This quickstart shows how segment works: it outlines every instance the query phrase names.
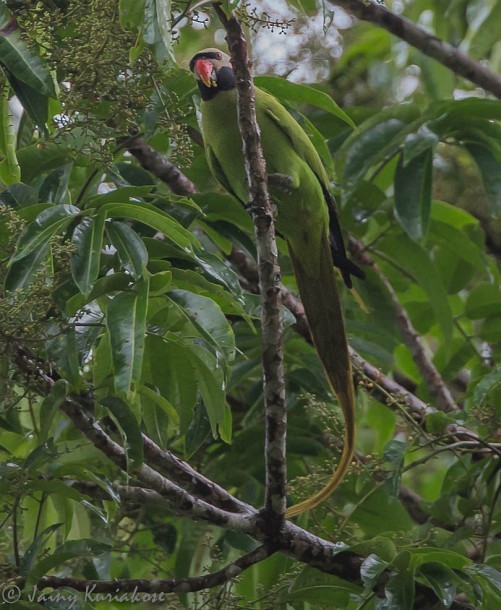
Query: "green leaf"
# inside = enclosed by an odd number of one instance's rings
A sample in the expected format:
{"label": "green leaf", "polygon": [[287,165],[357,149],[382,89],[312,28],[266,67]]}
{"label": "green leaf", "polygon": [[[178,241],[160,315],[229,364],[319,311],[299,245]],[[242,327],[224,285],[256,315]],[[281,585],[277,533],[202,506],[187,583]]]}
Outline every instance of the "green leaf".
{"label": "green leaf", "polygon": [[479,564],[475,565],[469,565],[465,570],[471,575],[486,580],[489,584],[496,592],[499,596],[501,593],[501,572],[490,566],[483,564]]}
{"label": "green leaf", "polygon": [[169,270],[165,270],[151,275],[150,280],[150,292],[149,290],[150,297],[163,295],[172,288],[172,272]]}
{"label": "green leaf", "polygon": [[90,294],[86,296],[79,292],[68,299],[65,304],[65,313],[70,316],[74,315],[81,308],[88,303],[104,295],[109,295],[114,292],[126,290],[132,283],[130,275],[123,272],[117,272],[101,278],[96,281]]}
{"label": "green leaf", "polygon": [[414,277],[417,282],[426,293],[444,337],[446,344],[450,343],[453,329],[453,322],[452,313],[445,288],[438,271],[430,257],[428,252],[418,244],[405,235],[385,238],[380,245],[389,256],[397,261],[399,265]]}
{"label": "green leaf", "polygon": [[384,610],[412,610],[414,602],[414,580],[410,572],[395,573],[391,575],[385,587],[385,591],[387,602]]}
{"label": "green leaf", "polygon": [[242,291],[237,274],[224,262],[214,254],[206,251],[198,250],[196,253],[195,258],[196,262],[201,266],[207,276],[211,279],[225,286],[233,295],[240,296]]}
{"label": "green leaf", "polygon": [[498,155],[494,154],[492,150],[483,144],[471,143],[466,143],[465,147],[472,157],[477,165],[479,169],[490,206],[494,217],[498,217],[501,212],[501,161]]}
{"label": "green leaf", "polygon": [[136,205],[121,203],[109,203],[102,206],[108,218],[116,218],[118,217],[131,219],[145,224],[162,233],[165,238],[183,250],[186,254],[190,255],[193,251],[193,246],[200,246],[198,240],[187,230],[179,223],[162,211],[149,204],[143,203]]}
{"label": "green leaf", "polygon": [[172,46],[172,38],[169,25],[171,18],[171,4],[170,0],[145,0],[143,38],[146,43],[153,46],[156,59],[161,63],[168,59],[173,59]]}
{"label": "green leaf", "polygon": [[73,278],[80,291],[86,296],[90,293],[99,274],[101,256],[103,245],[103,238],[106,216],[104,212],[100,212],[93,218],[86,217],[81,220],[73,232],[72,243],[77,249],[71,254],[70,265]]}
{"label": "green leaf", "polygon": [[126,224],[118,221],[115,221],[107,224],[107,230],[111,243],[116,249],[121,262],[124,269],[128,271],[134,278],[138,278],[142,276],[144,272],[144,268],[147,264],[148,260],[148,253],[143,241],[135,231]]}
{"label": "green leaf", "polygon": [[444,607],[449,608],[453,603],[456,592],[456,586],[455,582],[456,576],[454,572],[447,567],[437,563],[432,563],[430,564],[425,564],[420,568],[419,573],[424,578],[426,582],[433,590]]}
{"label": "green leaf", "polygon": [[402,150],[402,156],[403,166],[405,167],[415,158],[434,148],[434,147],[439,141],[438,135],[429,129],[425,123],[419,127],[418,132],[407,135],[403,143]]}
{"label": "green leaf", "polygon": [[119,0],[119,18],[122,28],[135,30],[136,29],[140,29],[142,24],[144,13],[145,0]]}
{"label": "green leaf", "polygon": [[33,568],[38,555],[43,549],[54,532],[62,526],[62,523],[57,523],[51,525],[42,531],[35,539],[28,548],[21,560],[19,568],[20,575],[24,577],[28,576]]}
{"label": "green leaf", "polygon": [[498,314],[501,310],[501,289],[496,283],[481,282],[472,288],[467,297],[464,308],[465,313],[467,317],[473,320],[481,319],[493,315]]}
{"label": "green leaf", "polygon": [[199,399],[194,406],[193,418],[189,424],[186,431],[184,447],[185,458],[188,459],[199,450],[202,445],[210,438],[211,432],[211,425],[205,407]]}
{"label": "green leaf", "polygon": [[48,208],[38,215],[36,219],[23,230],[18,240],[15,253],[11,259],[9,265],[25,257],[38,248],[45,247],[53,235],[66,228],[75,217],[80,214],[80,210],[74,206],[70,205],[59,205]]}
{"label": "green leaf", "polygon": [[405,165],[402,156],[400,157],[395,174],[395,215],[401,226],[411,238],[417,241],[422,241],[426,238],[430,214],[431,200],[432,160],[433,156],[432,149],[428,149],[413,158]]}
{"label": "green leaf", "polygon": [[396,554],[396,550],[395,543],[390,538],[383,536],[375,536],[375,537],[349,546],[347,550],[352,551],[360,555],[365,556],[375,554],[382,561],[389,563],[393,560]]}
{"label": "green leaf", "polygon": [[22,105],[25,111],[31,119],[38,127],[42,135],[47,138],[49,134],[46,123],[48,118],[48,108],[49,98],[35,89],[20,80],[11,72],[4,68],[11,87]]}
{"label": "green leaf", "polygon": [[42,264],[46,261],[49,250],[49,245],[44,245],[23,258],[9,265],[8,271],[5,280],[5,290],[10,291],[21,290],[27,288],[36,273]]}
{"label": "green leaf", "polygon": [[228,361],[233,360],[235,355],[235,339],[233,331],[231,327],[219,306],[210,298],[183,290],[176,290],[170,292],[168,296],[186,311],[191,322],[201,331],[203,336],[210,342],[214,344],[221,349]]}
{"label": "green leaf", "polygon": [[333,575],[322,573],[310,567],[305,567],[295,579],[292,584],[280,599],[281,602],[292,601],[307,601],[315,608],[320,604],[323,606],[341,608],[348,607],[350,595],[353,594],[359,595],[362,591],[361,587]]}
{"label": "green leaf", "polygon": [[360,575],[365,588],[371,589],[378,579],[379,575],[388,567],[388,563],[382,559],[377,555],[373,553],[368,556],[362,563],[360,567]]}
{"label": "green leaf", "polygon": [[142,465],[144,457],[143,452],[143,443],[141,431],[139,424],[135,416],[126,402],[120,398],[115,396],[109,396],[100,401],[103,405],[109,409],[112,414],[117,425],[122,432],[126,442],[126,450],[128,465],[128,469],[132,468],[134,469],[138,468]]}
{"label": "green leaf", "polygon": [[66,380],[59,379],[53,386],[50,391],[48,396],[44,399],[40,407],[40,426],[39,441],[44,442],[47,440],[49,431],[55,414],[68,395],[70,387]]}
{"label": "green leaf", "polygon": [[[389,118],[372,125],[372,124],[353,140],[346,153],[346,160],[343,175],[343,197],[346,201],[354,192],[370,167],[376,163],[383,160],[388,148],[396,136],[401,133],[407,124],[396,118]],[[395,142],[395,152],[396,150],[397,142]],[[350,139],[346,142],[350,143]]]}
{"label": "green leaf", "polygon": [[197,397],[197,385],[194,381],[194,370],[189,349],[179,341],[167,341],[162,337],[155,335],[148,335],[146,339],[146,346],[143,379],[148,383],[158,388],[160,392],[175,408],[179,416],[182,435],[186,432],[193,417],[193,410]]}
{"label": "green leaf", "polygon": [[451,252],[456,257],[464,262],[471,264],[478,268],[484,268],[488,265],[484,252],[473,240],[469,239],[467,231],[463,228],[457,228],[449,222],[443,222],[439,220],[432,220],[430,230],[434,237],[439,238],[440,244]]}
{"label": "green leaf", "polygon": [[191,362],[195,370],[195,374],[199,385],[199,389],[210,421],[213,437],[216,438],[219,436],[218,429],[219,425],[223,423],[225,416],[225,399],[226,389],[223,370],[221,365],[212,354],[202,347],[194,344],[190,346],[191,358]]}
{"label": "green leaf", "polygon": [[292,82],[280,77],[270,76],[261,76],[254,79],[255,83],[258,87],[263,88],[282,101],[287,102],[294,101],[313,105],[326,111],[340,119],[356,130],[356,126],[352,119],[343,111],[329,95],[322,91],[311,86]]}
{"label": "green leaf", "polygon": [[26,584],[28,588],[36,583],[43,576],[53,568],[65,562],[78,557],[88,557],[92,558],[111,550],[111,546],[98,540],[84,539],[78,540],[71,540],[59,545],[54,553],[41,559],[30,573],[29,578]]}
{"label": "green leaf", "polygon": [[60,204],[65,202],[69,198],[68,191],[68,186],[73,166],[73,163],[67,163],[51,172],[45,179],[39,190],[39,200],[45,202],[53,204]]}
{"label": "green leaf", "polygon": [[491,48],[499,39],[499,30],[498,25],[501,20],[501,0],[496,0],[492,3],[487,3],[483,11],[479,14],[477,19],[472,23],[462,45],[463,50],[474,59],[480,59],[485,57],[491,49]]}
{"label": "green leaf", "polygon": [[113,297],[108,305],[106,321],[111,343],[115,391],[127,394],[140,382],[145,347],[146,319],[149,281],[145,278],[136,283],[134,292],[123,292]]}
{"label": "green leaf", "polygon": [[486,375],[482,377],[475,387],[473,395],[473,401],[476,406],[481,406],[495,390],[501,386],[501,367],[498,366]]}
{"label": "green leaf", "polygon": [[138,393],[144,396],[153,403],[162,409],[168,417],[171,422],[178,428],[180,422],[179,417],[177,412],[173,406],[166,398],[156,391],[149,387],[144,385],[140,385],[138,389]]}
{"label": "green leaf", "polygon": [[237,300],[231,293],[220,285],[212,283],[195,271],[182,269],[174,269],[172,271],[172,276],[174,287],[192,292],[209,298],[216,302],[225,314],[236,315],[247,317],[244,307],[244,303],[242,299]]}
{"label": "green leaf", "polygon": [[0,4],[0,64],[13,73],[15,77],[28,85],[41,94],[51,97],[56,98],[57,96],[51,74],[45,63],[33,49],[24,39],[16,19],[4,4]]}
{"label": "green leaf", "polygon": [[61,164],[70,163],[75,152],[58,144],[47,142],[42,145],[39,143],[18,150],[17,156],[21,169],[21,177],[23,182],[27,183],[31,183],[34,178],[43,173],[58,168]]}
{"label": "green leaf", "polygon": [[21,172],[16,153],[16,135],[13,124],[12,117],[8,102],[8,87],[5,87],[2,94],[0,133],[0,149],[3,153],[5,157],[5,162],[0,167],[0,178],[5,185],[9,185],[19,183],[21,178]]}

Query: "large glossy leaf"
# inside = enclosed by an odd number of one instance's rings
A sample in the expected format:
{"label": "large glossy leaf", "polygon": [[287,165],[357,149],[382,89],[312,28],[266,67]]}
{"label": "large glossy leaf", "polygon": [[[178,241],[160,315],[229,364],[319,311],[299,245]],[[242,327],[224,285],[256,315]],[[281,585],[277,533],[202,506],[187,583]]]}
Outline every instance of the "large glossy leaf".
{"label": "large glossy leaf", "polygon": [[201,331],[206,339],[220,348],[227,360],[232,361],[235,355],[235,337],[232,329],[217,303],[210,298],[183,290],[176,290],[169,293],[169,297],[184,309],[192,323]]}
{"label": "large glossy leaf", "polygon": [[394,140],[402,131],[406,125],[404,122],[396,118],[391,117],[385,120],[382,120],[366,129],[363,130],[361,134],[354,138],[353,142],[346,152],[346,160],[343,175],[343,198],[348,199],[356,189],[370,167],[377,163],[382,161],[386,156],[389,148],[394,141],[394,150],[396,153],[398,146],[398,141]]}
{"label": "large glossy leaf", "polygon": [[143,21],[145,0],[120,0],[119,5],[119,15],[120,23],[123,28],[134,29],[140,29]]}
{"label": "large glossy leaf", "polygon": [[493,315],[498,314],[501,310],[501,289],[497,284],[485,282],[477,284],[469,293],[465,305],[465,313],[470,319],[475,320],[481,319]]}
{"label": "large glossy leaf", "polygon": [[173,405],[179,414],[181,433],[185,434],[193,417],[193,410],[197,397],[197,385],[194,381],[195,377],[189,349],[179,341],[172,340],[168,341],[157,335],[149,335],[146,340],[146,347],[144,367],[144,381],[158,388],[163,396]]}
{"label": "large glossy leaf", "polygon": [[65,228],[80,213],[79,209],[71,205],[59,205],[48,208],[39,214],[36,219],[27,226],[22,232],[17,243],[16,251],[11,260],[11,264],[16,261],[20,260],[30,254],[35,250],[46,245],[52,236]]}
{"label": "large glossy leaf", "polygon": [[138,278],[142,276],[148,260],[148,253],[143,241],[135,231],[126,224],[118,221],[114,221],[107,224],[107,232],[110,238],[111,243],[116,249],[121,262],[124,269],[128,271],[133,277]]}
{"label": "large glossy leaf", "polygon": [[75,294],[66,300],[64,308],[66,314],[70,316],[75,314],[81,308],[88,303],[104,295],[110,295],[118,291],[124,291],[132,284],[132,280],[129,274],[122,272],[117,272],[96,280],[90,293],[86,296],[80,292]]}
{"label": "large glossy leaf", "polygon": [[15,94],[21,103],[25,111],[31,119],[38,127],[41,133],[47,138],[48,132],[47,126],[49,98],[19,79],[10,71],[4,68],[10,84]]}
{"label": "large glossy leaf", "polygon": [[403,154],[400,158],[395,174],[395,214],[401,226],[411,238],[417,241],[423,241],[427,234],[431,205],[432,165],[433,151],[429,148],[420,154],[412,158],[409,162],[405,164]]}
{"label": "large glossy leaf", "polygon": [[110,396],[101,400],[101,403],[108,408],[114,417],[116,423],[123,433],[126,443],[126,451],[128,464],[133,468],[137,468],[141,466],[143,462],[143,443],[141,431],[139,424],[129,405],[123,400],[116,396]]}
{"label": "large glossy leaf", "polygon": [[16,135],[13,124],[13,121],[8,101],[8,89],[5,88],[1,95],[1,111],[0,134],[0,149],[6,161],[0,165],[0,179],[5,185],[9,185],[19,183],[21,174],[20,167],[17,159],[16,150]]}
{"label": "large glossy leaf", "polygon": [[449,343],[452,336],[453,324],[452,313],[445,288],[439,273],[426,250],[405,235],[387,238],[382,241],[381,245],[386,253],[397,261],[398,265],[411,274],[426,293],[444,337],[445,342]]}
{"label": "large glossy leaf", "polygon": [[45,63],[24,39],[16,19],[3,3],[0,6],[0,64],[13,73],[15,77],[28,85],[41,94],[51,97],[57,97],[52,78],[48,68]]}
{"label": "large glossy leaf", "polygon": [[225,416],[225,398],[226,390],[224,370],[221,364],[212,354],[202,347],[194,344],[190,348],[191,355],[190,356],[192,364],[194,368],[200,391],[210,422],[213,435],[216,439],[219,435],[219,426],[223,423]]}
{"label": "large glossy leaf", "polygon": [[140,222],[151,227],[157,231],[163,234],[165,238],[180,248],[188,255],[193,252],[193,246],[199,246],[198,240],[187,230],[179,223],[162,211],[155,208],[154,206],[144,203],[137,205],[121,203],[108,203],[101,207],[109,218],[126,218]]}
{"label": "large glossy leaf", "polygon": [[93,558],[99,555],[110,551],[111,547],[107,544],[98,540],[86,539],[70,540],[58,546],[55,552],[41,559],[30,573],[27,581],[27,585],[32,587],[43,576],[50,570],[62,563],[78,557],[89,557]]}
{"label": "large glossy leaf", "polygon": [[20,149],[17,154],[19,163],[21,167],[21,177],[24,183],[29,183],[39,175],[51,170],[56,169],[62,165],[71,161],[74,152],[65,147],[48,142],[42,145],[36,144]]}
{"label": "large glossy leaf", "polygon": [[162,62],[172,57],[172,35],[169,27],[171,16],[171,0],[145,0],[143,37],[144,41],[153,47],[157,60]]}
{"label": "large glossy leaf", "polygon": [[485,3],[484,9],[477,14],[477,18],[470,24],[470,28],[462,45],[463,50],[473,58],[478,59],[482,58],[490,51],[493,44],[499,41],[499,30],[498,25],[501,20],[501,0],[494,0],[494,2]]}
{"label": "large glossy leaf", "polygon": [[187,290],[193,293],[208,297],[217,303],[221,309],[226,314],[239,315],[243,317],[248,317],[244,308],[245,303],[242,298],[237,299],[226,289],[220,285],[211,282],[195,271],[175,268],[172,271],[172,278],[174,287],[180,289]]}
{"label": "large glossy leaf", "polygon": [[24,289],[29,285],[38,270],[47,257],[49,250],[49,246],[47,245],[39,248],[20,260],[15,262],[10,265],[5,279],[5,290],[10,291]]}
{"label": "large glossy leaf", "polygon": [[103,244],[103,240],[104,228],[106,217],[104,212],[100,212],[94,218],[86,217],[82,219],[73,232],[72,243],[76,248],[71,257],[70,262],[71,271],[75,282],[83,294],[87,296],[92,289],[95,281],[99,274],[101,255]]}
{"label": "large glossy leaf", "polygon": [[385,608],[387,610],[412,610],[414,602],[414,584],[413,575],[409,572],[403,572],[401,573],[392,574],[389,578],[385,588],[386,599],[387,601]]}
{"label": "large glossy leaf", "polygon": [[136,283],[134,291],[120,293],[113,298],[108,305],[106,320],[111,343],[114,375],[114,383],[116,391],[127,394],[140,382],[144,354],[146,325],[146,318],[149,283],[147,279],[143,279]]}
{"label": "large glossy leaf", "polygon": [[349,125],[354,129],[356,129],[355,123],[336,103],[329,95],[322,91],[311,86],[292,82],[280,77],[270,76],[262,76],[254,78],[256,85],[265,89],[279,99],[285,102],[295,101],[313,105],[326,111],[340,119]]}
{"label": "large glossy leaf", "polygon": [[495,155],[491,149],[481,144],[468,143],[466,148],[475,161],[479,169],[493,215],[498,217],[501,213],[501,150],[499,155]]}

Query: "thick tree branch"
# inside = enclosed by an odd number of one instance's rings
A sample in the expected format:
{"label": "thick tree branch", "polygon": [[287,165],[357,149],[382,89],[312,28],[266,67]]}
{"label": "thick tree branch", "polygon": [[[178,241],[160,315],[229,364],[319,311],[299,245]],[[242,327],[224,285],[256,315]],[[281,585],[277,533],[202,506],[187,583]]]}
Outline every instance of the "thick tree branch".
{"label": "thick tree branch", "polygon": [[142,167],[167,184],[174,194],[182,196],[189,196],[197,191],[196,186],[180,171],[178,167],[169,162],[164,156],[160,154],[150,145],[138,136],[129,138],[126,141],[127,150],[135,157]]}
{"label": "thick tree branch", "polygon": [[160,473],[181,485],[189,492],[217,507],[229,512],[248,513],[254,511],[253,507],[234,497],[223,488],[204,476],[193,468],[186,462],[175,456],[172,452],[162,449],[148,437],[143,434],[143,443],[145,459]]}
{"label": "thick tree branch", "polygon": [[456,74],[465,78],[501,99],[501,77],[450,44],[427,32],[404,18],[393,13],[383,6],[362,0],[329,0],[330,4],[341,7],[359,19],[370,22],[385,29],[427,55],[438,61]]}
{"label": "thick tree branch", "polygon": [[[251,527],[250,521],[242,515],[228,512],[194,496],[171,481],[146,464],[142,464],[140,467],[133,469],[133,473],[141,482],[159,493],[167,502],[174,513],[182,515],[189,515],[195,518],[242,532],[248,532]],[[81,396],[69,396],[61,403],[60,408],[71,420],[76,428],[98,449],[109,459],[125,472],[129,470],[125,450],[108,436],[91,414],[93,402],[89,394]],[[30,352],[14,342],[12,345],[14,360],[22,372],[31,378],[32,385],[36,385],[37,391],[44,396],[48,395],[56,381],[55,374],[48,374]]]}
{"label": "thick tree branch", "polygon": [[262,545],[217,571],[203,576],[166,579],[124,579],[102,580],[86,580],[64,577],[47,576],[42,578],[38,584],[39,589],[51,587],[57,589],[64,587],[68,587],[81,592],[85,592],[90,599],[98,599],[96,594],[101,593],[112,594],[114,600],[128,593],[135,594],[134,598],[123,598],[123,601],[129,601],[133,603],[143,602],[156,603],[169,601],[160,594],[196,592],[221,585],[231,580],[253,565],[267,558],[271,553],[266,546]]}
{"label": "thick tree branch", "polygon": [[270,534],[276,535],[277,519],[283,519],[286,505],[286,446],[285,377],[283,359],[283,332],[279,292],[280,288],[280,273],[271,202],[268,193],[266,167],[261,145],[259,128],[256,120],[255,94],[250,70],[251,64],[248,54],[246,41],[240,24],[233,14],[229,19],[217,2],[214,7],[227,32],[227,40],[236,81],[238,118],[243,147],[244,160],[255,230],[262,314],[261,319],[266,434],[265,453],[266,472],[265,493],[265,503],[266,519],[270,519]]}

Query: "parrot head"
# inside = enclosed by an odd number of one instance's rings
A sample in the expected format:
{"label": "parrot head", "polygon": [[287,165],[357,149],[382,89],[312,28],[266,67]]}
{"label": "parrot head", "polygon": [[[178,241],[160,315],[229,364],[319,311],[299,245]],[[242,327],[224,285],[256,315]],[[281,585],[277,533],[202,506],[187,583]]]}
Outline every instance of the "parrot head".
{"label": "parrot head", "polygon": [[209,48],[196,53],[190,61],[189,66],[190,70],[195,76],[203,100],[208,100],[215,96],[218,91],[233,89],[235,86],[234,74],[232,69],[229,55],[215,48]]}

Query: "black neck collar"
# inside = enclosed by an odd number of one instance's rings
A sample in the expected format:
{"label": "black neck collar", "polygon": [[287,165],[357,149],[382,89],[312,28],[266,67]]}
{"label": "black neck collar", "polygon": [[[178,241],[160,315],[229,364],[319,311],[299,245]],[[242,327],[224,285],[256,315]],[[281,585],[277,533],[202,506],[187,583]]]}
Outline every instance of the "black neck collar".
{"label": "black neck collar", "polygon": [[235,77],[232,68],[225,66],[220,69],[217,74],[217,87],[207,87],[202,81],[198,80],[197,81],[201,97],[203,101],[208,101],[212,99],[221,91],[231,90],[235,88]]}

